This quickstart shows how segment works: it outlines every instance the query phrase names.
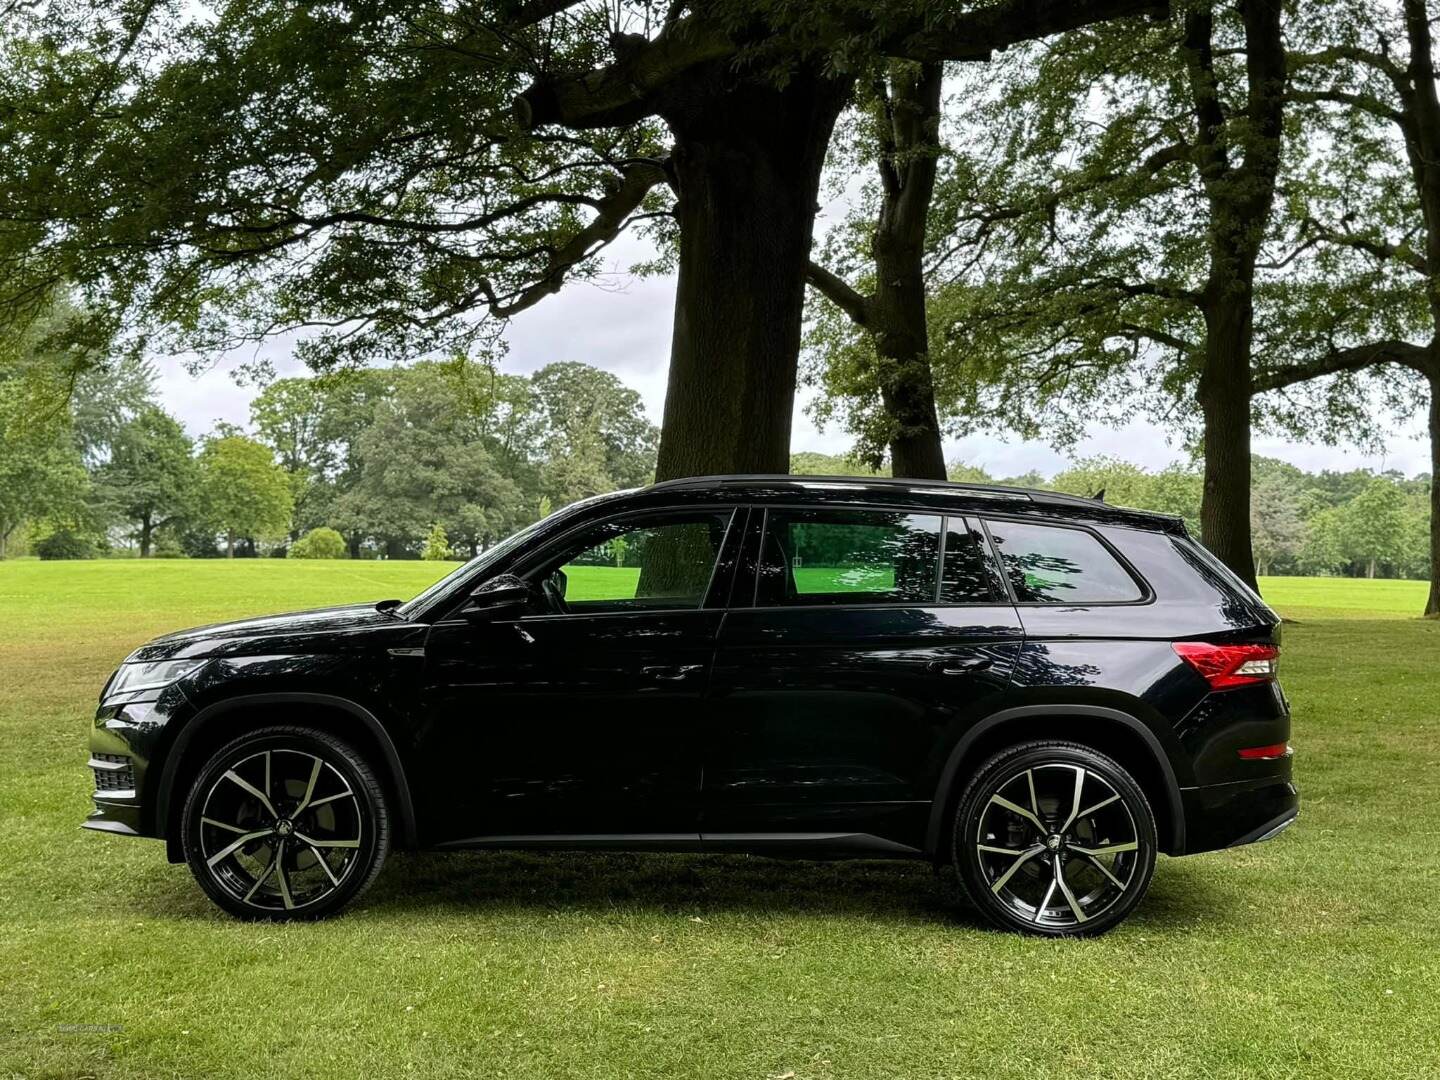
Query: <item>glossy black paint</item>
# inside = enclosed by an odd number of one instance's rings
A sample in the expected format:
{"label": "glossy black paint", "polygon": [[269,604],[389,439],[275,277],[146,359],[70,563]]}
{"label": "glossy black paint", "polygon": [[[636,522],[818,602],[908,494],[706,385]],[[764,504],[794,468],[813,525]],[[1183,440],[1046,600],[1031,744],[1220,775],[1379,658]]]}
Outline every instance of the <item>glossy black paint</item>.
{"label": "glossy black paint", "polygon": [[[166,689],[102,698],[90,741],[93,753],[130,758],[134,788],[97,793],[89,828],[167,838],[174,858],[177,808],[208,749],[247,727],[296,718],[335,729],[369,755],[395,799],[404,846],[607,847],[761,851],[787,854],[945,857],[946,817],[964,777],[990,752],[1038,733],[1085,741],[1119,757],[1146,789],[1171,855],[1208,850],[1260,836],[1298,806],[1289,759],[1241,761],[1238,748],[1287,741],[1291,719],[1278,683],[1214,692],[1170,648],[1179,639],[1278,641],[1278,618],[1187,537],[1179,521],[1066,496],[951,485],[798,478],[709,478],[606,496],[569,507],[408,605],[357,605],[204,627],[162,637],[138,649],[131,661],[196,660],[199,668]],[[765,510],[778,507],[878,507],[948,516],[951,529],[985,535],[983,522],[1036,521],[1084,528],[1106,544],[1137,581],[1138,601],[1086,606],[1012,602],[996,563],[993,599],[979,603],[755,607]],[[592,614],[464,613],[474,588],[503,574],[530,572],[579,531],[619,515],[712,507],[733,514],[708,593],[699,609]]]}

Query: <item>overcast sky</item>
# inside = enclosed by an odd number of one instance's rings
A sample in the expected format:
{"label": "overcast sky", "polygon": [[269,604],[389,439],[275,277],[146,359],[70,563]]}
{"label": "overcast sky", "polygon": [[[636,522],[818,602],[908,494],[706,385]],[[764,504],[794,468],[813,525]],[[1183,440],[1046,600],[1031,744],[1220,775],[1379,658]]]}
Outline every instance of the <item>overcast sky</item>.
{"label": "overcast sky", "polygon": [[[658,423],[662,414],[674,292],[674,279],[632,279],[621,271],[644,252],[626,250],[618,243],[611,264],[617,271],[603,286],[574,283],[513,320],[507,332],[509,354],[502,367],[510,373],[528,373],[553,361],[580,361],[608,370],[641,394],[651,418]],[[257,390],[236,384],[226,363],[198,376],[189,376],[178,361],[161,362],[159,388],[165,406],[196,436],[203,435],[220,419],[247,426],[249,402]],[[1256,453],[1282,458],[1307,469],[1396,468],[1408,474],[1429,471],[1428,449],[1418,420],[1391,435],[1385,456],[1365,456],[1350,448],[1297,444],[1265,437],[1255,440]],[[980,434],[946,443],[946,459],[981,466],[996,477],[1017,475],[1034,469],[1049,476],[1064,466],[1066,458],[1040,443]],[[1183,448],[1168,442],[1163,429],[1147,422],[1134,422],[1121,429],[1094,427],[1073,456],[1111,455],[1157,469],[1183,456]],[[851,440],[835,427],[819,432],[803,411],[804,400],[797,402],[792,450],[845,453]],[[279,340],[262,348],[281,375],[306,374],[304,366],[290,358],[290,344]]]}

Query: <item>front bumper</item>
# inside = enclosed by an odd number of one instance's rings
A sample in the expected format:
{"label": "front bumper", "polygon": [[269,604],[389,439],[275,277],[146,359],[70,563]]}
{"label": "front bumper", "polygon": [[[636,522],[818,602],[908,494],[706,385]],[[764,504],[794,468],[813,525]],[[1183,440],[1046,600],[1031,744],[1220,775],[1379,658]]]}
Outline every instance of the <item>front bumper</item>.
{"label": "front bumper", "polygon": [[163,834],[154,818],[151,762],[156,761],[168,720],[177,707],[184,707],[185,699],[178,689],[168,688],[153,700],[108,700],[97,711],[89,737],[90,765],[95,781],[94,808],[82,825],[86,829],[125,835],[155,837]]}

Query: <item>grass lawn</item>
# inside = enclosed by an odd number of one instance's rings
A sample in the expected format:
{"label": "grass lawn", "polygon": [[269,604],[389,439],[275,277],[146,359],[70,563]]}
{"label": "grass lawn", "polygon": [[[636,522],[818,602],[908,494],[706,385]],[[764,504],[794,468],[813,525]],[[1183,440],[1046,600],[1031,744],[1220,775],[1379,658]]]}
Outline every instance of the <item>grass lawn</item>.
{"label": "grass lawn", "polygon": [[168,629],[252,613],[414,593],[449,566],[419,563],[241,562],[0,563],[0,1076],[33,1077],[698,1077],[713,1078],[1148,1076],[1440,1076],[1440,623],[1413,619],[1425,596],[1421,583],[1271,580],[1264,591],[1290,619],[1281,676],[1293,702],[1303,813],[1297,826],[1270,845],[1160,863],[1148,900],[1124,926],[1098,941],[1041,941],[990,932],[956,902],[954,881],[917,864],[776,862],[727,856],[397,855],[358,909],[329,923],[280,926],[236,924],[216,911],[159,844],[80,831],[91,783],[84,765],[86,731],[102,679],[135,644]]}

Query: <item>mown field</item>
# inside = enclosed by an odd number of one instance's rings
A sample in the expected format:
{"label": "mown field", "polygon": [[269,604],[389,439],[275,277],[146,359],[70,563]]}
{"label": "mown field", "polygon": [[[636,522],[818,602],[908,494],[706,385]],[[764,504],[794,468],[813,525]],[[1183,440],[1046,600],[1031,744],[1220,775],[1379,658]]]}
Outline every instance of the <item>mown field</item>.
{"label": "mown field", "polygon": [[0,1077],[692,1077],[721,1078],[1145,1076],[1440,1077],[1440,623],[1418,620],[1423,584],[1270,579],[1264,591],[1289,619],[1281,676],[1292,699],[1303,810],[1299,824],[1270,845],[1160,863],[1149,898],[1127,924],[1098,941],[1041,941],[990,932],[957,902],[954,880],[918,864],[781,862],[736,857],[461,854],[396,856],[360,908],[328,924],[244,925],[221,916],[157,844],[80,831],[91,782],[84,766],[86,729],[104,676],[136,644],[168,629],[246,614],[415,593],[448,566],[421,564],[260,562],[0,563]]}

